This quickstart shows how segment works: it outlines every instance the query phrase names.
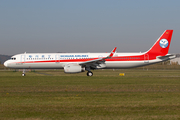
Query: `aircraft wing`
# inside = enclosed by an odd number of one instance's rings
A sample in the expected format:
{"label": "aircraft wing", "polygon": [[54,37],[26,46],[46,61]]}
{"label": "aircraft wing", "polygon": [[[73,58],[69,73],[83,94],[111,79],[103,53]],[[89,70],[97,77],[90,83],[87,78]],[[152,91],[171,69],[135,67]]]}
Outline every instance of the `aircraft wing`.
{"label": "aircraft wing", "polygon": [[114,54],[117,48],[116,46],[107,57],[105,57],[97,59],[84,62],[79,63],[79,65],[90,67],[91,66],[99,66],[99,64],[101,64],[105,62],[105,59],[111,58]]}

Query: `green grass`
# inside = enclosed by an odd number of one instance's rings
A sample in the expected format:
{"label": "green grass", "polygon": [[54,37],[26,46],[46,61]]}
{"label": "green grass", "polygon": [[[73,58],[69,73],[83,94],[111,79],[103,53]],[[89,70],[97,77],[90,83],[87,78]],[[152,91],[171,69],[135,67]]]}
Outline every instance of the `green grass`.
{"label": "green grass", "polygon": [[[180,120],[180,70],[150,70],[131,69],[127,70],[100,70],[94,71],[94,77],[87,77],[86,73],[74,74],[64,74],[62,70],[53,70],[43,71],[27,72],[25,77],[21,77],[21,72],[5,71],[0,71],[0,119],[35,120],[43,119],[50,120],[58,119],[93,120],[101,120],[103,119],[112,120],[116,119],[121,120],[149,120],[153,119],[164,120]],[[119,73],[125,73],[125,76],[119,76]]]}

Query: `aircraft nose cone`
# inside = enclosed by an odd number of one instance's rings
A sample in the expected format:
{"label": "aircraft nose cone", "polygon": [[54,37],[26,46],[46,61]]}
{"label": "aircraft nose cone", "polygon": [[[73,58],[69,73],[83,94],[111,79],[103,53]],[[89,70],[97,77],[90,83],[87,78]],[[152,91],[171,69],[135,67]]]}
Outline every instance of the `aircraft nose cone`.
{"label": "aircraft nose cone", "polygon": [[4,63],[5,68],[6,67],[8,67],[8,64],[6,60]]}

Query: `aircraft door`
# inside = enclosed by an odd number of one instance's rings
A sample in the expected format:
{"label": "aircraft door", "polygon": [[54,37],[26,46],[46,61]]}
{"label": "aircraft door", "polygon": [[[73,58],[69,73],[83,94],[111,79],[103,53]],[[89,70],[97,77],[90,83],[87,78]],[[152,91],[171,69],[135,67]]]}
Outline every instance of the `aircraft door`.
{"label": "aircraft door", "polygon": [[55,62],[58,63],[60,62],[60,55],[55,55]]}
{"label": "aircraft door", "polygon": [[26,55],[24,54],[22,55],[21,56],[21,62],[24,63],[25,63]]}
{"label": "aircraft door", "polygon": [[146,54],[144,56],[144,63],[149,63],[149,56],[150,55]]}

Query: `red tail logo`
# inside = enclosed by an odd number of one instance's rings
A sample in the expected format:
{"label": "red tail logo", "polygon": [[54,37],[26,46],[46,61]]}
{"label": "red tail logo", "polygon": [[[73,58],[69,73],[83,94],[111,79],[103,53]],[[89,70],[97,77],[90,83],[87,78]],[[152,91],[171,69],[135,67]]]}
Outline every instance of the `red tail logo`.
{"label": "red tail logo", "polygon": [[149,52],[148,50],[146,54],[150,54],[148,55],[152,58],[155,58],[157,56],[166,56],[164,55],[168,54],[169,49],[172,36],[173,32],[173,30],[166,30],[155,43],[152,47],[153,48],[150,48]]}

